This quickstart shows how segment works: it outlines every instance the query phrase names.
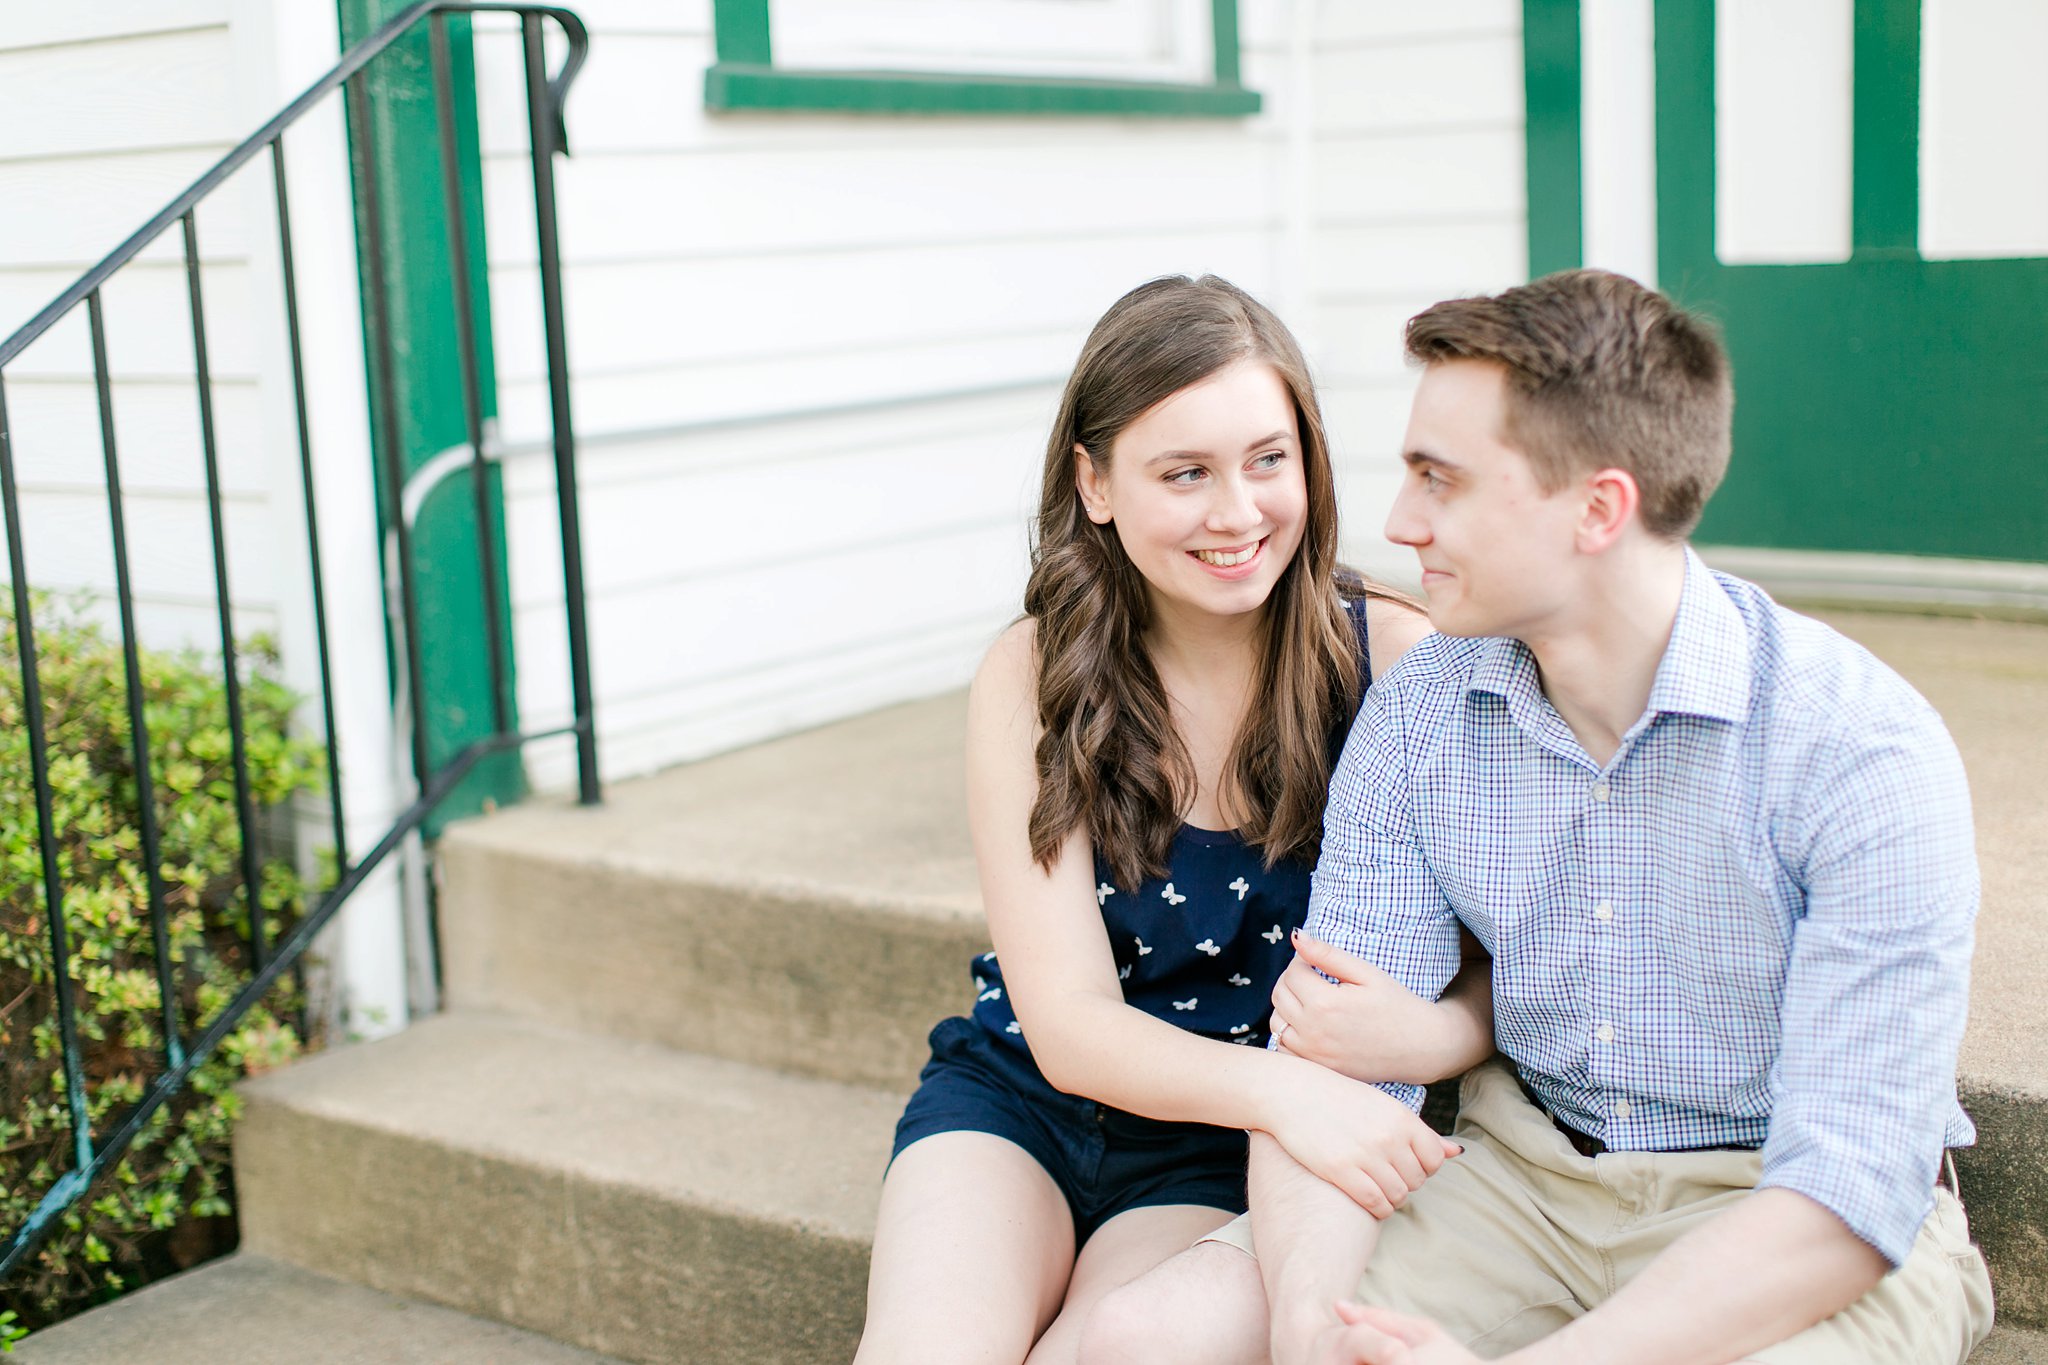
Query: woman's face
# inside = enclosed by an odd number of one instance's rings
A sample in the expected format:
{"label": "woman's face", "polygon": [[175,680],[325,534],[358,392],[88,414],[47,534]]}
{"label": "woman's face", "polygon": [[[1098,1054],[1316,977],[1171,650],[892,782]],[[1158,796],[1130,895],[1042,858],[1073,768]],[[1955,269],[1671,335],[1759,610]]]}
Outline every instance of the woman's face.
{"label": "woman's face", "polygon": [[1262,360],[1246,358],[1160,401],[1130,424],[1114,441],[1106,477],[1077,447],[1077,484],[1091,521],[1113,525],[1126,553],[1148,582],[1156,607],[1175,606],[1228,617],[1261,609],[1301,542],[1307,515],[1306,479],[1293,399],[1278,373]]}

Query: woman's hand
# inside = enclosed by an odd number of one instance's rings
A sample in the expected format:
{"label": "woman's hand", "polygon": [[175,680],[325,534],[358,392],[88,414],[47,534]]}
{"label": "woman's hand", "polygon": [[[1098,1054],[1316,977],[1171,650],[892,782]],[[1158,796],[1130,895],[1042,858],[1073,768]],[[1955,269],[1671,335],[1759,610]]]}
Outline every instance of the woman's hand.
{"label": "woman's hand", "polygon": [[1325,1069],[1297,1068],[1296,1089],[1279,1108],[1280,1118],[1269,1131],[1295,1161],[1322,1180],[1339,1189],[1376,1218],[1386,1218],[1448,1158],[1462,1152],[1462,1146],[1437,1134],[1396,1099],[1373,1087]]}
{"label": "woman's hand", "polygon": [[1281,1049],[1358,1080],[1426,1084],[1467,1070],[1492,1052],[1490,966],[1483,959],[1464,972],[1442,1002],[1425,1001],[1375,965],[1297,930],[1293,940],[1297,955],[1275,984],[1272,1033]]}

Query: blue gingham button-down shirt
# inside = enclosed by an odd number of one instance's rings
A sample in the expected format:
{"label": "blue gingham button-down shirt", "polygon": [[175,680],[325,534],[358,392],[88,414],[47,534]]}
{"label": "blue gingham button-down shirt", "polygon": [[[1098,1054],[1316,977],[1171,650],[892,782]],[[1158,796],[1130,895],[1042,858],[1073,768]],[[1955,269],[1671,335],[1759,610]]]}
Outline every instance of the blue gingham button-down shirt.
{"label": "blue gingham button-down shirt", "polygon": [[[1896,1265],[1904,1260],[1928,1211],[1943,1148],[1975,1140],[1954,1090],[1979,885],[1962,763],[1938,716],[1900,677],[1830,628],[1779,607],[1753,584],[1711,571],[1689,550],[1680,606],[1644,712],[1604,767],[1593,763],[1543,694],[1533,656],[1515,640],[1428,637],[1370,691],[1334,776],[1307,931],[1372,962],[1431,999],[1459,969],[1461,921],[1492,953],[1497,1043],[1552,1112],[1616,1150],[1671,1150],[1725,1144],[1762,1145],[1762,1186],[1791,1188],[1823,1204]],[[1387,1087],[1418,1105],[1418,1089]]]}

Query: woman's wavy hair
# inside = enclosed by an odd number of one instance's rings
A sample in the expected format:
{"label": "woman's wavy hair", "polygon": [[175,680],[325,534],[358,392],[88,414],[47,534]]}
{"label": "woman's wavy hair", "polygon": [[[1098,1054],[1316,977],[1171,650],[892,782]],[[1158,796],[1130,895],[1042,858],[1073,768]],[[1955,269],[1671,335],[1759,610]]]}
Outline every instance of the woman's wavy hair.
{"label": "woman's wavy hair", "polygon": [[1262,360],[1279,375],[1294,401],[1307,491],[1305,536],[1265,605],[1265,638],[1252,710],[1234,741],[1220,796],[1241,837],[1260,848],[1268,867],[1287,857],[1314,857],[1320,845],[1333,733],[1355,708],[1361,689],[1356,636],[1341,599],[1376,591],[1337,563],[1336,498],[1324,426],[1304,357],[1295,339],[1269,309],[1224,279],[1175,276],[1152,280],[1120,298],[1092,329],[1066,387],[1048,441],[1024,607],[1036,628],[1039,787],[1028,825],[1033,856],[1048,869],[1071,831],[1084,827],[1121,887],[1166,875],[1169,849],[1197,792],[1193,764],[1172,723],[1167,696],[1142,639],[1151,614],[1145,579],[1126,556],[1113,525],[1097,525],[1086,516],[1074,480],[1078,446],[1106,477],[1118,434],[1157,403],[1242,359]]}

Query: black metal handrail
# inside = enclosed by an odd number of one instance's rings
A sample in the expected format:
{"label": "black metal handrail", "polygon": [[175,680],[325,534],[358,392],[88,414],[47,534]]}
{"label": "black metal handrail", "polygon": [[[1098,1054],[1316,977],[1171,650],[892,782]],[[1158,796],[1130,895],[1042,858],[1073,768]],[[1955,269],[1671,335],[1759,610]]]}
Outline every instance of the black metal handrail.
{"label": "black metal handrail", "polygon": [[[75,1161],[0,1249],[0,1279],[36,1248],[57,1218],[113,1166],[159,1110],[288,970],[370,874],[421,826],[483,759],[543,738],[574,735],[580,798],[586,805],[599,799],[552,156],[567,151],[562,105],[587,55],[588,37],[571,10],[494,0],[419,0],[350,49],[328,73],[228,154],[0,346],[0,477],[52,969]],[[83,303],[90,327],[144,865],[161,1002],[165,1069],[96,1144],[89,1122],[71,983],[65,907],[4,367]],[[179,1020],[116,444],[102,287],[147,247],[177,224],[187,280],[240,860],[249,911],[250,979],[197,1037],[186,1038]],[[337,880],[277,943],[267,942],[255,815],[240,694],[195,207],[243,166],[269,149],[309,556]],[[283,132],[338,87],[345,90],[357,184],[363,199],[361,247],[381,453],[386,466],[384,511],[395,544],[416,798],[362,857],[350,860],[346,842],[320,542],[283,144]],[[483,400],[457,156],[448,14],[506,13],[520,16],[571,672],[573,720],[566,727],[523,733],[511,727],[483,436]],[[403,471],[372,122],[369,116],[368,64],[425,19],[429,23],[495,728],[435,768],[429,762],[412,555],[402,500]],[[568,40],[561,69],[545,75],[543,20],[554,22]]]}

